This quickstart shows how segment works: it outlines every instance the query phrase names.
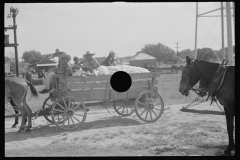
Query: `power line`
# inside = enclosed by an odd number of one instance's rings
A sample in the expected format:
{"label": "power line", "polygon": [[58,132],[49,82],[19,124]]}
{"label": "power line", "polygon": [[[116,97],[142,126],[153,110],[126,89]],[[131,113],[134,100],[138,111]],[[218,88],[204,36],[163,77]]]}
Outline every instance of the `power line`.
{"label": "power line", "polygon": [[178,47],[178,43],[181,43],[179,42],[175,42],[177,45],[177,47],[175,47],[173,48],[177,48],[177,63],[178,61],[178,48],[181,48],[179,47]]}

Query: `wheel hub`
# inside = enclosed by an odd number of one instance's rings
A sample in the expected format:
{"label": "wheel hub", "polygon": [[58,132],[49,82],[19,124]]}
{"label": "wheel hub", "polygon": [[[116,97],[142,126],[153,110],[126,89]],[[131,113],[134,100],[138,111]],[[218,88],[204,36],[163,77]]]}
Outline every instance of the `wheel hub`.
{"label": "wheel hub", "polygon": [[68,109],[67,114],[68,116],[72,116],[73,115],[73,111],[69,110]]}
{"label": "wheel hub", "polygon": [[149,109],[153,109],[154,107],[154,105],[153,104],[149,104]]}

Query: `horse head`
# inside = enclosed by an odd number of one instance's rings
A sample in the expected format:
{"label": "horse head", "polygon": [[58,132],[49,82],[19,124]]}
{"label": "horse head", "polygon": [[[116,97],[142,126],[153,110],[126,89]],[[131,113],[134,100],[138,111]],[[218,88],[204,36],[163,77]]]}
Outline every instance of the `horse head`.
{"label": "horse head", "polygon": [[186,65],[183,69],[182,72],[182,76],[179,87],[179,91],[180,91],[182,95],[188,96],[189,94],[189,92],[193,87],[200,79],[197,74],[196,71],[194,63],[198,62],[196,61],[198,60],[190,59],[187,55],[186,60],[187,64]]}

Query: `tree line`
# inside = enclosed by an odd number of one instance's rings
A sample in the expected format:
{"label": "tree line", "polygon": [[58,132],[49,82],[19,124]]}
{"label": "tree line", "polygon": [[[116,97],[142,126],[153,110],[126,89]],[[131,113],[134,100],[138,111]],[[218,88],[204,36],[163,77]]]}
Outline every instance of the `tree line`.
{"label": "tree line", "polygon": [[[186,56],[188,56],[192,58],[194,58],[194,50],[189,49],[185,49],[177,53],[172,49],[167,46],[160,43],[156,44],[147,44],[139,51],[136,53],[145,53],[152,56],[156,58],[158,62],[162,62],[166,63],[168,62],[177,63],[177,60],[179,56],[180,58],[178,59],[185,59]],[[223,51],[222,49],[216,50],[214,50],[210,48],[198,48],[197,51],[197,59],[207,61],[218,62],[220,61],[221,63],[223,59],[222,55]],[[225,59],[228,59],[228,49],[229,48],[225,47]],[[233,46],[233,53],[235,53],[235,46]]]}
{"label": "tree line", "polygon": [[[172,49],[164,44],[159,43],[157,44],[145,44],[145,46],[139,51],[135,53],[145,53],[152,56],[156,58],[158,62],[167,63],[171,62],[172,63],[177,63],[177,59],[181,59],[181,58],[185,59],[186,55],[192,58],[194,58],[193,56],[194,50],[189,49],[185,49],[177,53]],[[202,49],[197,49],[197,59],[206,60],[204,61],[222,62],[223,58],[222,56],[223,50],[221,49],[218,50],[214,50],[210,48],[200,48]],[[42,54],[38,51],[34,50],[30,50],[23,53],[22,58],[21,56],[22,62],[29,63],[34,67],[39,62],[44,59],[50,59],[51,55],[52,54]],[[11,71],[15,72],[15,57],[14,53],[11,53],[7,56],[11,59],[10,68]],[[225,47],[225,59],[227,59],[228,54],[227,56],[228,49],[229,48]],[[233,53],[235,53],[235,46],[233,46]]]}

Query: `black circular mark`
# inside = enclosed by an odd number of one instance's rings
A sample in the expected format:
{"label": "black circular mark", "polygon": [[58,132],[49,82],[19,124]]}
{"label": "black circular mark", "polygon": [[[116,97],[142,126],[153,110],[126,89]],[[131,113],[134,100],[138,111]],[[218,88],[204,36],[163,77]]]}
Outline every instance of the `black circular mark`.
{"label": "black circular mark", "polygon": [[118,71],[114,73],[111,77],[110,82],[111,86],[115,91],[120,92],[125,92],[130,88],[132,83],[131,76],[127,73],[123,71]]}

